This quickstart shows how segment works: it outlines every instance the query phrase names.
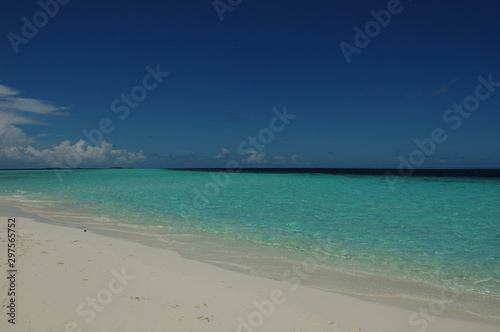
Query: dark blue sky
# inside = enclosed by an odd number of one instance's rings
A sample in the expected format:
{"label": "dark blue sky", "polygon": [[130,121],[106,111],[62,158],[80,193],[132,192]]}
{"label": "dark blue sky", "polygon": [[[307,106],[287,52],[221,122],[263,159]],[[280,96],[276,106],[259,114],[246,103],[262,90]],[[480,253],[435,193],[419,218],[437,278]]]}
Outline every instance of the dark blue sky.
{"label": "dark blue sky", "polygon": [[[1,2],[0,38],[0,168],[62,166],[201,167],[224,167],[229,159],[248,167],[398,167],[402,158],[415,167],[500,167],[500,82],[500,51],[499,1],[394,1],[280,1],[220,0],[217,7],[233,9],[218,13],[212,1],[77,1],[41,0],[53,17],[45,13],[37,1],[22,0]],[[340,46],[344,42],[355,48],[355,27],[371,36],[359,36],[357,52],[351,54],[349,64]],[[278,119],[270,129],[270,121],[285,108],[296,117],[283,121]],[[446,141],[430,143],[435,128],[441,128]],[[380,14],[389,23],[376,24],[372,11]],[[470,104],[459,113],[453,106],[463,104],[465,99]],[[163,73],[155,79],[145,76],[157,70]],[[424,148],[415,144],[416,139],[428,143]],[[36,35],[29,26],[38,23]],[[480,83],[479,76],[494,83]],[[248,136],[257,136],[257,143],[252,143]],[[89,140],[83,130],[94,134]]]}

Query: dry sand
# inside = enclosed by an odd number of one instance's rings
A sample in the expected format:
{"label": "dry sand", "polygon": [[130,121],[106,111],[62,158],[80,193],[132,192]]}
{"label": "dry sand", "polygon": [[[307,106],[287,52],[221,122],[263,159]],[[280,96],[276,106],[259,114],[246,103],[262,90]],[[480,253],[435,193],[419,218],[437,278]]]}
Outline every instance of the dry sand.
{"label": "dry sand", "polygon": [[499,331],[500,327],[491,323],[450,317],[423,315],[407,309],[283,282],[253,277],[184,258],[174,252],[129,241],[100,235],[81,229],[50,224],[26,218],[16,218],[16,253],[15,300],[16,308],[15,325],[8,323],[9,280],[5,277],[7,269],[7,216],[0,217],[0,257],[2,276],[1,289],[2,309],[0,331],[171,331],[175,332],[206,331],[274,331],[306,332],[327,331]]}

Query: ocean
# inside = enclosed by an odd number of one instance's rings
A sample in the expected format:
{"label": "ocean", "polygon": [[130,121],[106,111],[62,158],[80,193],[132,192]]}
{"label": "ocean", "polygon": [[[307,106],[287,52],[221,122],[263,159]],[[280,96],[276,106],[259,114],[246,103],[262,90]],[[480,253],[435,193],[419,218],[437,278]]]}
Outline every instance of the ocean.
{"label": "ocean", "polygon": [[[500,318],[500,178],[444,177],[417,176],[404,178],[391,190],[384,176],[294,173],[234,173],[153,169],[105,169],[101,170],[72,170],[61,172],[61,181],[54,170],[22,170],[0,171],[0,202],[19,205],[23,210],[92,230],[175,250],[187,257],[258,276],[294,282],[314,287],[382,299],[428,302],[435,301],[439,290],[451,290],[460,295],[448,304],[453,310],[462,313]],[[292,271],[301,277],[294,279]]]}

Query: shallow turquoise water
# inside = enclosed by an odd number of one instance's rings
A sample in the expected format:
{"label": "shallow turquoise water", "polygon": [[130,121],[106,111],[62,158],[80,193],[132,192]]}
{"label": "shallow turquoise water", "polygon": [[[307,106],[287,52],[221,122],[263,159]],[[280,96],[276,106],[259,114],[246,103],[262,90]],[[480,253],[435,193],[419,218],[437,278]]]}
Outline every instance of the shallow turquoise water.
{"label": "shallow turquoise water", "polygon": [[193,234],[214,239],[236,240],[264,248],[279,248],[299,258],[322,245],[326,265],[373,274],[382,274],[442,286],[450,285],[474,292],[500,295],[500,179],[428,178],[408,178],[398,184],[392,193],[384,177],[299,174],[236,174],[178,171],[152,169],[148,170],[76,170],[63,173],[63,181],[59,181],[54,171],[0,171],[0,196],[15,198],[26,203],[40,200],[45,208],[96,217],[103,222],[116,222],[141,226],[155,226],[154,231],[167,237],[171,234]]}

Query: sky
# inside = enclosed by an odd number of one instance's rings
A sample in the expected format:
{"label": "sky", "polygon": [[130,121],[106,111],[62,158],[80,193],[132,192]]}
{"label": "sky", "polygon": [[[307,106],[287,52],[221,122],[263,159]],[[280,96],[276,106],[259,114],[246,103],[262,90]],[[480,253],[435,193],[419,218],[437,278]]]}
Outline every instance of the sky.
{"label": "sky", "polygon": [[229,164],[244,167],[358,167],[362,168],[459,167],[498,168],[500,163],[500,1],[430,1],[416,0],[364,1],[204,0],[180,1],[160,0],[138,1],[19,0],[0,2],[0,168],[81,167],[225,167]]}

